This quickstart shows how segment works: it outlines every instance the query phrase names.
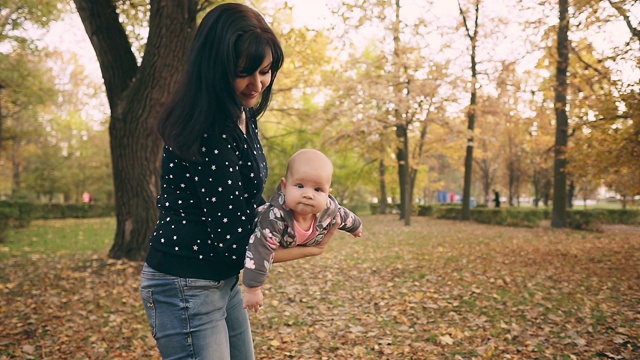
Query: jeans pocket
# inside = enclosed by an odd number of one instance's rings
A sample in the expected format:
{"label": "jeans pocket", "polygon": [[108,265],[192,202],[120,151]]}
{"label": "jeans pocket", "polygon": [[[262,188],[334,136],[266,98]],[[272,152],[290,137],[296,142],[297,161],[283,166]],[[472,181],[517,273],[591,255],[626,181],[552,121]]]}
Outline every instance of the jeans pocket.
{"label": "jeans pocket", "polygon": [[156,322],[156,308],[153,299],[153,293],[152,289],[147,289],[141,288],[140,291],[143,304],[148,320],[151,329],[152,335],[155,339],[157,333]]}
{"label": "jeans pocket", "polygon": [[219,281],[213,280],[207,280],[192,278],[186,278],[185,288],[197,288],[214,289],[218,289],[223,287],[225,282],[224,280]]}

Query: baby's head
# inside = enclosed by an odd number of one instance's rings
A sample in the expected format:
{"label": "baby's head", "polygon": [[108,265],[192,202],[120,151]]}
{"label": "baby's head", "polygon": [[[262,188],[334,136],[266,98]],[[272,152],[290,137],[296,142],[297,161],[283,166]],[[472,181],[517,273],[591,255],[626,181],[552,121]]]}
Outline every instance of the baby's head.
{"label": "baby's head", "polygon": [[317,214],[326,208],[331,187],[333,166],[329,158],[320,151],[313,149],[302,149],[295,153],[288,161],[285,177],[281,179],[281,189],[285,197],[286,205],[295,212],[302,215]]}

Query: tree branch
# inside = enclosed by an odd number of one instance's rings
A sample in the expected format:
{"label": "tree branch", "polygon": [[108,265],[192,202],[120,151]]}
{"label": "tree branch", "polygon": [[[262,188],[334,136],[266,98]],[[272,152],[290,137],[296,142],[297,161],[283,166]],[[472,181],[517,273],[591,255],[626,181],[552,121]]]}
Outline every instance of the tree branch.
{"label": "tree branch", "polygon": [[137,73],[138,69],[137,62],[126,33],[120,21],[115,5],[112,0],[74,0],[79,15],[96,54],[101,70],[105,85],[106,91],[112,114],[115,114],[122,93],[127,90]]}
{"label": "tree branch", "polygon": [[632,35],[636,40],[640,41],[640,29],[634,27],[630,20],[630,18],[626,9],[621,5],[611,0],[608,0],[609,4],[614,8],[623,19]]}

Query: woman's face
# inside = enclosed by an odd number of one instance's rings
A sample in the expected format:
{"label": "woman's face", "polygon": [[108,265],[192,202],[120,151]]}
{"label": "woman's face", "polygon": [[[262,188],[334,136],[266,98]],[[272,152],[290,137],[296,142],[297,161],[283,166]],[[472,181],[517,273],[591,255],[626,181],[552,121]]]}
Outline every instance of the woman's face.
{"label": "woman's face", "polygon": [[262,91],[270,85],[271,78],[272,55],[270,50],[268,50],[263,62],[256,72],[252,74],[241,74],[243,75],[234,79],[234,89],[243,107],[248,108],[253,107],[258,104]]}

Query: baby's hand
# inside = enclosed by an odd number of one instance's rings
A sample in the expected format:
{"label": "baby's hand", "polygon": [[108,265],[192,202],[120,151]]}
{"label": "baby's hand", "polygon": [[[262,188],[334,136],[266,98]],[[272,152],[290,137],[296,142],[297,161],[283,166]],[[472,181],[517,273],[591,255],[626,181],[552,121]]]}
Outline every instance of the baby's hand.
{"label": "baby's hand", "polygon": [[243,302],[243,307],[248,310],[252,310],[258,312],[263,305],[263,295],[259,286],[255,288],[246,288],[245,294]]}
{"label": "baby's hand", "polygon": [[352,233],[352,236],[357,237],[361,237],[363,232],[363,226],[361,225],[356,231]]}

